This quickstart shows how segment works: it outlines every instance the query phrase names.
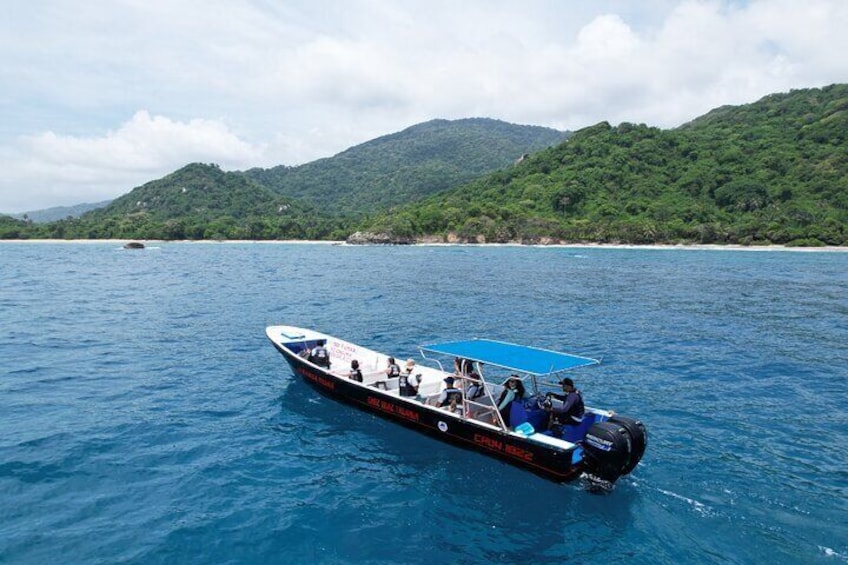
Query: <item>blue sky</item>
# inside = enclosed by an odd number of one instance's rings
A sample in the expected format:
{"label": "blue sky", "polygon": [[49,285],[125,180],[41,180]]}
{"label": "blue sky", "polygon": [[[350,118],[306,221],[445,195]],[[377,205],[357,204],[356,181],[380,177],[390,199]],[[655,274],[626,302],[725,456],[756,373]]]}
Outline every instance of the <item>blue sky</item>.
{"label": "blue sky", "polygon": [[209,0],[42,0],[19,3],[0,20],[0,212],[17,212],[114,198],[193,161],[219,163],[226,170],[299,164],[335,154],[351,146],[435,118],[491,117],[511,122],[574,130],[605,120],[615,124],[628,120],[670,129],[719,106],[752,102],[767,94],[848,81],[848,3],[842,0],[694,1],[462,0],[337,1]]}

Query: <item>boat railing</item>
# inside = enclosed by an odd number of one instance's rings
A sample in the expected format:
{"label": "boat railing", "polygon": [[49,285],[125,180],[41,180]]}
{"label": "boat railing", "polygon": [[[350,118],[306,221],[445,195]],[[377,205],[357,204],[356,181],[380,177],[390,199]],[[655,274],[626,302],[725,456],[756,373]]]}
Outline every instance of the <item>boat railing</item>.
{"label": "boat railing", "polygon": [[499,421],[500,415],[495,406],[487,403],[482,403],[472,400],[465,400],[465,414],[466,418],[475,420],[500,427],[501,425]]}
{"label": "boat railing", "polygon": [[[463,401],[465,405],[465,415],[467,419],[472,419],[506,429],[506,425],[497,409],[497,404],[493,395],[494,391],[493,385],[489,383],[479,373],[475,376],[458,374],[453,377],[459,381],[458,386],[463,393]],[[477,395],[474,399],[468,397],[469,391],[476,386],[482,387],[481,393]]]}

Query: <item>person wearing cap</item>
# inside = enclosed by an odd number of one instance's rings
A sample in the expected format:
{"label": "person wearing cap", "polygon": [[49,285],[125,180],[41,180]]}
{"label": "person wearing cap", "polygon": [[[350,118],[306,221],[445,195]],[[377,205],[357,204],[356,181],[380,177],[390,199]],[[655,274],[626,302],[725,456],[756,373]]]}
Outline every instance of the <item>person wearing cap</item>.
{"label": "person wearing cap", "polygon": [[414,378],[412,373],[415,369],[415,361],[410,358],[406,362],[404,371],[399,376],[399,392],[400,396],[409,397],[416,396],[418,392],[418,386],[421,380],[421,373],[417,374]]}
{"label": "person wearing cap", "polygon": [[572,425],[577,425],[581,423],[585,412],[585,408],[581,392],[575,389],[572,379],[568,378],[563,378],[560,383],[564,394],[551,393],[551,397],[555,398],[561,401],[561,405],[553,406],[553,403],[546,403],[544,408],[550,412],[550,419],[548,428],[551,429],[555,426]]}
{"label": "person wearing cap", "polygon": [[441,392],[437,400],[436,405],[438,407],[450,406],[453,411],[462,404],[462,391],[454,386],[455,380],[453,376],[447,376],[444,380],[446,386]]}

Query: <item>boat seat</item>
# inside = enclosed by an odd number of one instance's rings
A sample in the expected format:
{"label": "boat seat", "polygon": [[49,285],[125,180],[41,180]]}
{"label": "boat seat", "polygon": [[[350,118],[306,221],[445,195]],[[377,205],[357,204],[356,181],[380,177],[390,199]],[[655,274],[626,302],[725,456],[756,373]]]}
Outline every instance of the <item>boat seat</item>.
{"label": "boat seat", "polygon": [[386,375],[384,371],[380,370],[374,371],[366,371],[362,370],[363,378],[363,382],[364,384],[373,386],[377,381],[382,381],[386,379]]}
{"label": "boat seat", "polygon": [[546,411],[533,407],[536,405],[526,400],[524,401],[513,401],[510,407],[509,420],[506,424],[514,428],[524,423],[529,423],[537,430],[545,429],[547,424],[548,416]]}
{"label": "boat seat", "polygon": [[370,384],[374,387],[383,390],[389,390],[389,391],[398,389],[398,381],[397,377],[392,379],[386,379],[378,380]]}
{"label": "boat seat", "polygon": [[563,426],[563,431],[562,438],[570,442],[575,443],[584,439],[589,427],[597,421],[599,415],[587,411],[584,415],[582,422],[577,425],[567,425]]}

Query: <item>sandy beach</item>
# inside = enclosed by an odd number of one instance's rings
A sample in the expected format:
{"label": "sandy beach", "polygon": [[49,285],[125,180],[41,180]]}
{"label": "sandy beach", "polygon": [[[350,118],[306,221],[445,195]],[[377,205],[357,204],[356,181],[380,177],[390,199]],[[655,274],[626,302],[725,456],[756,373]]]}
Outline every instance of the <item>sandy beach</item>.
{"label": "sandy beach", "polygon": [[[825,246],[821,247],[789,247],[781,245],[753,245],[749,246],[734,244],[723,245],[715,244],[654,244],[650,245],[595,243],[524,244],[519,242],[503,243],[463,243],[421,242],[408,245],[440,247],[525,247],[591,249],[675,250],[743,251],[848,252],[848,247]],[[123,245],[130,241],[138,241],[147,245],[172,245],[176,244],[205,245],[261,244],[266,245],[332,245],[356,247],[361,244],[349,244],[343,241],[307,240],[148,240],[110,239],[2,239],[0,244],[108,244]],[[369,246],[385,246],[385,244],[372,244]]]}

